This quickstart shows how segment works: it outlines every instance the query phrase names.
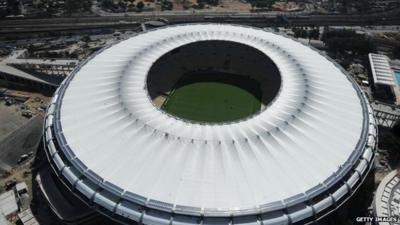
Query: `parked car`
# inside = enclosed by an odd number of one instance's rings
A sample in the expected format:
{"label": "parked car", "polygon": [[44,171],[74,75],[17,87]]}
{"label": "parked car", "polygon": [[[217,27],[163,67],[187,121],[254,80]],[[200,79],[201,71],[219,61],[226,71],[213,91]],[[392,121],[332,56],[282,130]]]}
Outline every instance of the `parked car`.
{"label": "parked car", "polygon": [[6,181],[4,185],[5,190],[7,191],[11,189],[16,185],[17,181],[15,178],[14,179]]}
{"label": "parked car", "polygon": [[33,155],[33,152],[28,152],[30,153],[21,155],[17,162],[17,164],[20,164],[25,161]]}
{"label": "parked car", "polygon": [[6,106],[10,106],[10,105],[14,104],[15,100],[14,102],[14,99],[10,98],[5,98],[5,104]]}
{"label": "parked car", "polygon": [[22,116],[26,117],[27,118],[31,118],[33,114],[32,112],[28,110],[24,110],[23,112],[22,110]]}

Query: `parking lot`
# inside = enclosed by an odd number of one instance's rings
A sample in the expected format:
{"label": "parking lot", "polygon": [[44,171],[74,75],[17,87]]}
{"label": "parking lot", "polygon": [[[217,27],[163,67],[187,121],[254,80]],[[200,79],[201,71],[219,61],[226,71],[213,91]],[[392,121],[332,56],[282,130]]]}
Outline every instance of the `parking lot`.
{"label": "parking lot", "polygon": [[0,142],[7,136],[18,128],[20,127],[27,122],[29,122],[27,118],[21,116],[21,110],[19,106],[17,105],[6,106],[4,101],[0,101]]}
{"label": "parking lot", "polygon": [[35,153],[41,137],[43,117],[41,116],[34,116],[29,119],[21,115],[21,110],[19,105],[5,106],[4,101],[0,101],[0,172],[8,171],[17,165],[22,155],[31,153]]}

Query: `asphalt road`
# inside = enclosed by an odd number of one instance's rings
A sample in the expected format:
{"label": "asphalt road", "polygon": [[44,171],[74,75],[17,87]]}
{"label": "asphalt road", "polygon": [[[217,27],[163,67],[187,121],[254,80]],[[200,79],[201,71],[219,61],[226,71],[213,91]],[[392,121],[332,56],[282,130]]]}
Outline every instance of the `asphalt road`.
{"label": "asphalt road", "polygon": [[324,26],[342,26],[349,25],[353,26],[362,25],[396,25],[400,24],[400,8],[386,12],[376,13],[361,15],[312,15],[296,13],[282,13],[270,12],[260,13],[238,12],[212,12],[190,11],[174,12],[176,11],[154,12],[145,12],[133,14],[113,14],[106,16],[82,17],[60,18],[54,18],[34,19],[30,18],[22,19],[6,19],[0,20],[0,34],[39,32],[76,30],[90,29],[136,27],[141,23],[162,18],[168,20],[170,24],[209,22],[232,23],[259,26],[263,27],[268,26],[294,25],[299,26],[313,25]]}
{"label": "asphalt road", "polygon": [[0,101],[0,141],[14,131],[27,122],[27,118],[21,116],[21,113],[20,106],[16,105],[6,106],[4,101]]}
{"label": "asphalt road", "polygon": [[17,129],[10,133],[0,141],[0,172],[5,170],[9,170],[16,165],[21,155],[31,152],[35,153],[39,144],[42,135],[43,123],[43,118],[40,116],[36,116],[28,120],[25,124],[24,124]]}

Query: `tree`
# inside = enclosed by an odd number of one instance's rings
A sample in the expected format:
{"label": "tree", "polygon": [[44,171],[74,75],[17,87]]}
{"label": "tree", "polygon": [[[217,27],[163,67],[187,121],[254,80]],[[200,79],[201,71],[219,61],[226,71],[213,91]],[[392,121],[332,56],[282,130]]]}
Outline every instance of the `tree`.
{"label": "tree", "polygon": [[327,46],[331,51],[343,53],[346,51],[350,51],[353,54],[359,54],[363,55],[375,51],[375,46],[369,38],[363,34],[359,34],[354,31],[350,30],[343,29],[341,30],[329,30],[323,33],[321,39]]}
{"label": "tree", "polygon": [[101,6],[104,8],[108,8],[109,9],[114,7],[114,4],[112,0],[104,0],[101,2]]}
{"label": "tree", "polygon": [[294,37],[299,38],[299,37],[302,38],[306,38],[308,37],[308,33],[307,30],[302,29],[304,28],[293,27],[292,30],[294,34]]}
{"label": "tree", "polygon": [[219,0],[205,0],[206,3],[213,6],[217,6],[219,4]]}
{"label": "tree", "polygon": [[324,29],[324,32],[321,38],[321,40],[325,42],[326,40],[330,38],[337,37],[345,38],[354,37],[358,36],[358,35],[355,31],[351,30],[344,29],[336,30],[330,30],[327,28],[328,29]]}
{"label": "tree", "polygon": [[82,7],[85,12],[87,12],[91,11],[92,5],[92,1],[90,0],[85,0],[81,1],[82,3]]}
{"label": "tree", "polygon": [[81,7],[81,5],[80,0],[66,0],[65,3],[65,10],[67,14],[71,14],[75,12],[79,12],[78,11]]}
{"label": "tree", "polygon": [[248,0],[248,1],[251,5],[252,8],[256,8],[254,7],[261,8],[271,8],[271,7],[275,2],[277,0]]}
{"label": "tree", "polygon": [[86,43],[91,41],[91,39],[89,35],[84,35],[81,39],[81,41],[86,42]]}
{"label": "tree", "polygon": [[141,1],[139,2],[138,2],[136,6],[138,10],[142,11],[144,7],[144,3]]}
{"label": "tree", "polygon": [[310,32],[309,30],[309,35],[308,33],[310,39],[319,39],[320,31],[319,33],[319,28],[316,28],[312,29]]}
{"label": "tree", "polygon": [[82,11],[89,11],[91,7],[91,0],[66,0],[65,2],[65,6],[66,14],[69,15],[73,13],[74,13]]}
{"label": "tree", "polygon": [[0,18],[6,17],[7,15],[7,11],[4,9],[0,9]]}
{"label": "tree", "polygon": [[197,0],[197,8],[199,9],[203,9],[205,6],[204,1],[202,0]]}
{"label": "tree", "polygon": [[325,41],[325,43],[330,50],[333,51],[342,53],[346,51],[350,51],[353,54],[359,54],[364,55],[374,51],[375,47],[371,41],[371,40],[361,36],[357,37],[332,37]]}
{"label": "tree", "polygon": [[167,0],[163,0],[161,6],[161,10],[172,10],[173,8],[173,3],[171,1]]}
{"label": "tree", "polygon": [[34,47],[31,43],[27,48],[28,54],[30,56],[32,56],[35,48]]}
{"label": "tree", "polygon": [[398,46],[395,46],[392,52],[393,56],[396,58],[400,59],[400,45],[396,45]]}
{"label": "tree", "polygon": [[19,9],[19,1],[15,0],[7,0],[7,13],[10,14],[15,14],[13,15],[19,14],[20,10]]}

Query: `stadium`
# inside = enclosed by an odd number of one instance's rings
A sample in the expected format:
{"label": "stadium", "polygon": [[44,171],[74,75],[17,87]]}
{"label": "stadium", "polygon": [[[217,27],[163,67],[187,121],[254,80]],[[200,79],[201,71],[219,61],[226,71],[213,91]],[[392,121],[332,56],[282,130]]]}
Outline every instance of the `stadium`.
{"label": "stadium", "polygon": [[78,66],[56,91],[46,117],[44,134],[45,152],[55,175],[71,193],[96,211],[123,224],[139,223],[144,224],[303,224],[315,222],[336,210],[354,194],[363,182],[371,167],[376,145],[376,127],[371,109],[365,95],[343,69],[323,54],[290,38],[256,28],[222,24],[190,24],[173,26],[148,31],[103,49]]}

